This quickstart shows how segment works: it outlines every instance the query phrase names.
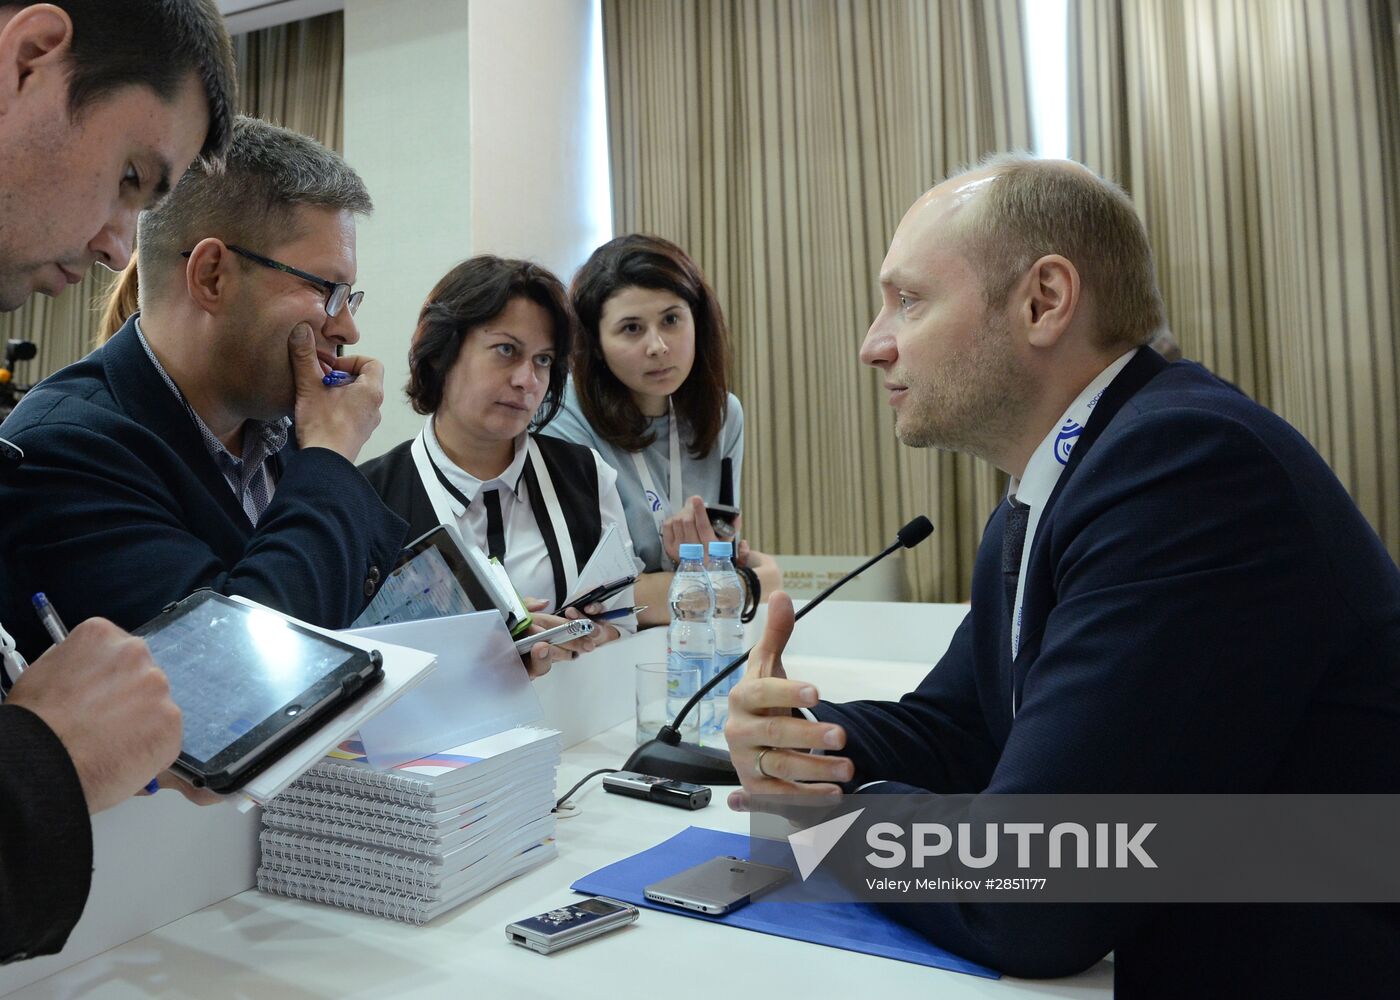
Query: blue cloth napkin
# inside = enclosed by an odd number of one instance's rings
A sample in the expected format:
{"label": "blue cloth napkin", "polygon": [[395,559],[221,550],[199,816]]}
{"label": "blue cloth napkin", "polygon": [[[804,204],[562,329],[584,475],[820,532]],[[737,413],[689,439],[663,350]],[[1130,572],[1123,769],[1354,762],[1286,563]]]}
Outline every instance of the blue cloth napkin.
{"label": "blue cloth napkin", "polygon": [[999,978],[1000,973],[940,949],[870,904],[826,902],[785,902],[778,898],[761,898],[725,916],[713,917],[652,903],[644,897],[645,886],[719,856],[749,857],[750,844],[748,836],[692,826],[657,846],[584,876],[570,887],[576,892],[605,896],[641,906],[769,934],[988,978]]}

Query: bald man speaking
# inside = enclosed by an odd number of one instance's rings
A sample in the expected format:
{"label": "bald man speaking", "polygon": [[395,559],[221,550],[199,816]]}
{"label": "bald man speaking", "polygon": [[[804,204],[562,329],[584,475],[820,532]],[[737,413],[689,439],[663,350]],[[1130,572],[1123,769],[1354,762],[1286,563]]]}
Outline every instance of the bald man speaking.
{"label": "bald man speaking", "polygon": [[[880,273],[883,306],[862,344],[861,360],[880,371],[901,443],[980,456],[1011,476],[1010,492],[987,524],[974,569],[971,608],[946,653],[918,688],[895,703],[825,704],[812,684],[785,677],[780,657],[793,625],[790,601],[774,596],[764,639],[732,695],[726,735],[744,785],[730,805],[746,809],[752,795],[862,790],[871,793],[1397,793],[1400,787],[1400,570],[1324,461],[1292,427],[1195,363],[1169,363],[1145,346],[1164,321],[1146,234],[1125,193],[1077,164],[1004,156],[944,182],[916,201],[899,225]],[[1118,997],[1392,995],[1400,980],[1400,909],[1393,905],[1064,905],[966,902],[900,904],[891,911],[939,945],[1017,976],[1054,977],[1081,971],[1113,950]]]}

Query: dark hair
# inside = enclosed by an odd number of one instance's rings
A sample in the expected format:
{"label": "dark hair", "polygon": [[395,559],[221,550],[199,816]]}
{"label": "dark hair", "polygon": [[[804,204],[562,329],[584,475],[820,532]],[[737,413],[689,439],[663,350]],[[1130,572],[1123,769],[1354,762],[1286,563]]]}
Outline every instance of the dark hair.
{"label": "dark hair", "polygon": [[696,459],[711,453],[719,436],[727,406],[731,347],[729,333],[719,302],[694,261],[677,245],[656,235],[634,234],[617,238],[599,247],[576,274],[570,291],[581,330],[572,358],[574,385],[585,418],[602,439],[625,451],[637,452],[651,444],[655,437],[629,391],[609,368],[602,354],[600,322],[605,303],[617,292],[632,287],[671,292],[685,300],[693,316],[695,331],[695,361],[688,377],[672,397],[676,413],[688,430],[688,448]]}
{"label": "dark hair", "polygon": [[180,255],[205,238],[214,238],[267,254],[299,237],[297,208],[308,206],[368,215],[374,205],[361,179],[342,157],[307,136],[257,119],[239,115],[235,119],[230,143],[220,164],[194,163],[158,207],[141,213],[138,224],[141,296],[145,307],[176,285],[175,276],[183,276]]}
{"label": "dark hair", "polygon": [[[69,112],[76,119],[86,107],[125,85],[143,85],[154,91],[162,100],[171,101],[189,74],[196,73],[202,85],[208,102],[209,128],[200,156],[215,160],[229,143],[235,108],[236,75],[232,44],[215,0],[50,0],[67,14],[73,26],[69,65]],[[0,4],[5,7],[24,7],[30,4]]]}
{"label": "dark hair", "polygon": [[409,353],[410,378],[405,390],[416,412],[426,415],[435,412],[442,403],[444,384],[470,331],[500,315],[514,299],[524,298],[541,306],[552,319],[556,363],[551,366],[546,393],[530,425],[534,431],[546,426],[562,407],[567,362],[574,339],[575,320],[563,285],[551,271],[531,262],[481,254],[457,265],[434,286],[421,310]]}

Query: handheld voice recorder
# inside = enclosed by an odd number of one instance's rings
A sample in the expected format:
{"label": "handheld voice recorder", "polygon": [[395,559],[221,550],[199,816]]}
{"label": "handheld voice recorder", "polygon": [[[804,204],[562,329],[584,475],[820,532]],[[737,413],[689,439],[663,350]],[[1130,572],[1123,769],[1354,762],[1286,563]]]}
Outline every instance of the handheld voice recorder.
{"label": "handheld voice recorder", "polygon": [[710,803],[713,791],[707,786],[632,772],[620,771],[604,776],[602,784],[607,792],[648,800],[689,810],[701,809]]}
{"label": "handheld voice recorder", "polygon": [[546,955],[632,923],[638,919],[639,911],[636,907],[602,897],[591,897],[511,924],[505,928],[507,939],[515,944]]}

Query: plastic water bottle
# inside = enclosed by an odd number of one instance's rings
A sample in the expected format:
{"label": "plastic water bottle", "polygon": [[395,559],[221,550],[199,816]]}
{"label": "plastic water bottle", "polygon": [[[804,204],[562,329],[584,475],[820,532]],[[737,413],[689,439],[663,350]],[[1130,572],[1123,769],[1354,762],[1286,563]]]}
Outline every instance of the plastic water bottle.
{"label": "plastic water bottle", "polygon": [[[709,547],[709,573],[715,600],[713,627],[715,648],[713,666],[713,673],[721,671],[745,651],[745,628],[741,620],[745,590],[732,561],[733,547],[732,542],[710,542]],[[714,724],[716,732],[715,743],[722,743],[724,725],[727,720],[728,692],[738,681],[743,673],[740,669],[716,686],[712,694],[714,701]]]}
{"label": "plastic water bottle", "polygon": [[[673,716],[713,673],[714,637],[712,622],[714,610],[714,593],[704,565],[704,545],[691,543],[679,546],[680,562],[674,575],[669,595],[671,619],[668,629],[668,677],[669,714]],[[701,740],[714,737],[713,700],[707,698],[696,706]],[[699,682],[685,679],[685,670],[698,667]]]}

